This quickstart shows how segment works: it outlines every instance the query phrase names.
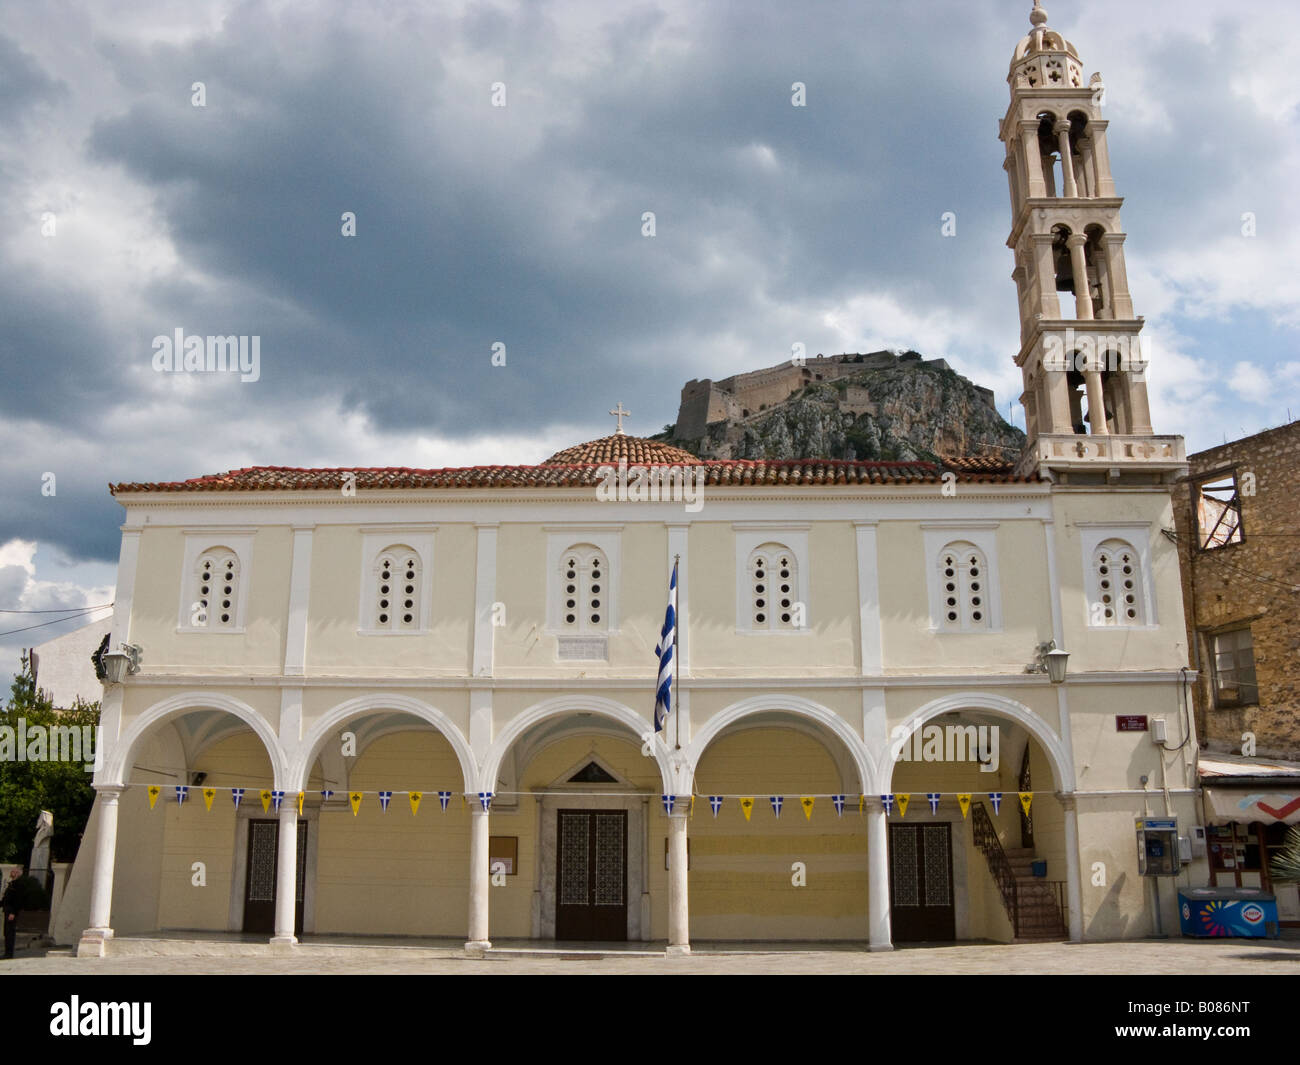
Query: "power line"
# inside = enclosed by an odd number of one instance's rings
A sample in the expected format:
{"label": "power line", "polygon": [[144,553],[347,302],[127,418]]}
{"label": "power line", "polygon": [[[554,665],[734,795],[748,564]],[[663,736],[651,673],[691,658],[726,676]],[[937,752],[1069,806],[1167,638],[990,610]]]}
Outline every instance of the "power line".
{"label": "power line", "polygon": [[104,608],[99,607],[88,609],[75,614],[30,626],[0,632],[0,637],[6,636],[43,627],[50,625],[54,625],[67,620],[72,620]]}
{"label": "power line", "polygon": [[59,613],[77,610],[91,610],[104,609],[113,606],[113,603],[94,606],[77,607],[43,610],[24,610],[0,608],[0,613],[7,614],[36,614]]}

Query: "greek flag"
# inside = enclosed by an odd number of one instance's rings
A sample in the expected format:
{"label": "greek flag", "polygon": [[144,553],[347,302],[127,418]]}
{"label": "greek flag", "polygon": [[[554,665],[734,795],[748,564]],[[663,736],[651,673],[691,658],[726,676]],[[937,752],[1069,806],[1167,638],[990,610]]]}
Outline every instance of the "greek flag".
{"label": "greek flag", "polygon": [[832,795],[831,797],[838,816],[842,817],[846,796],[841,794],[842,795]]}
{"label": "greek flag", "polygon": [[886,794],[881,796],[882,804],[887,815],[892,814],[892,812],[895,800],[893,794]]}
{"label": "greek flag", "polygon": [[393,794],[391,790],[387,790],[378,792],[381,805],[381,810],[386,813]]}
{"label": "greek flag", "polygon": [[443,812],[446,812],[452,792],[439,790],[437,793],[441,808]]}
{"label": "greek flag", "polygon": [[188,786],[176,786],[175,788],[177,804],[183,804],[186,800],[188,796]]}
{"label": "greek flag", "polygon": [[231,788],[234,807],[238,808],[240,805],[245,792],[245,788]]}
{"label": "greek flag", "polygon": [[784,800],[782,796],[771,796],[770,801],[776,817],[779,819]]}
{"label": "greek flag", "polygon": [[278,812],[286,793],[282,790],[273,790],[271,793],[274,806],[276,811]]}
{"label": "greek flag", "polygon": [[709,796],[709,802],[714,818],[716,818],[723,801],[723,796]]}
{"label": "greek flag", "polygon": [[927,799],[929,803],[932,815],[936,814],[940,803],[941,793],[927,793]]}
{"label": "greek flag", "polygon": [[997,815],[1000,813],[1000,807],[1004,793],[998,792],[995,793],[989,793],[989,797],[993,806],[994,814]]}
{"label": "greek flag", "polygon": [[663,730],[667,716],[671,710],[673,669],[674,665],[677,619],[677,587],[678,567],[675,561],[670,581],[668,604],[660,639],[655,649],[655,654],[659,662],[658,680],[654,716],[656,732]]}

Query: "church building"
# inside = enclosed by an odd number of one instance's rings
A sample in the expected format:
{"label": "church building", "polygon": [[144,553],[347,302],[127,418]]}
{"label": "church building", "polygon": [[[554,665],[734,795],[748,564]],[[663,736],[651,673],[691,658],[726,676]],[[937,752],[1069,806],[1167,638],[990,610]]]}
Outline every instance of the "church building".
{"label": "church building", "polygon": [[[981,458],[945,462],[715,461],[622,431],[572,447],[532,465],[434,469],[250,468],[173,483],[116,483],[112,495],[125,507],[94,811],[60,911],[58,939],[100,955],[124,937],[168,930],[257,934],[288,949],[315,936],[449,937],[478,952],[498,941],[651,941],[685,953],[695,941],[850,941],[876,951],[920,941],[1138,938],[1178,924],[1173,883],[1205,883],[1206,861],[1189,847],[1163,886],[1140,874],[1135,820],[1170,817],[1183,837],[1199,822],[1191,716],[1180,673],[1188,659],[1169,486],[1187,470],[1181,438],[1154,433],[1098,84],[1036,3],[1009,70],[1010,104],[1003,120],[1028,443],[1017,465]],[[677,625],[671,712],[656,731],[657,654],[675,565]]]}

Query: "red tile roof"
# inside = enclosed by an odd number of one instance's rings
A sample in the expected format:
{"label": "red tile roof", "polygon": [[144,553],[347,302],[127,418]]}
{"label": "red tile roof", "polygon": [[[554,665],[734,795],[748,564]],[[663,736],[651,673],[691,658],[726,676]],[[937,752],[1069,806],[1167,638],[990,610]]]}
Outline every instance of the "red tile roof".
{"label": "red tile roof", "polygon": [[607,463],[616,464],[621,460],[625,460],[630,464],[648,465],[661,464],[696,465],[702,461],[688,451],[658,441],[621,434],[612,434],[606,437],[563,449],[544,461],[543,465],[565,465],[589,463]]}

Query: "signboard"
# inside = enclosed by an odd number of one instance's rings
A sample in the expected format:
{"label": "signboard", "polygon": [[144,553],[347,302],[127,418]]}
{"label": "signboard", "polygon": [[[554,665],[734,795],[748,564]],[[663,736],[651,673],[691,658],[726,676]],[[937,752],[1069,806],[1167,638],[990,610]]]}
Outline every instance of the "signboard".
{"label": "signboard", "polygon": [[1144,715],[1116,715],[1116,727],[1118,732],[1148,732],[1148,717]]}

